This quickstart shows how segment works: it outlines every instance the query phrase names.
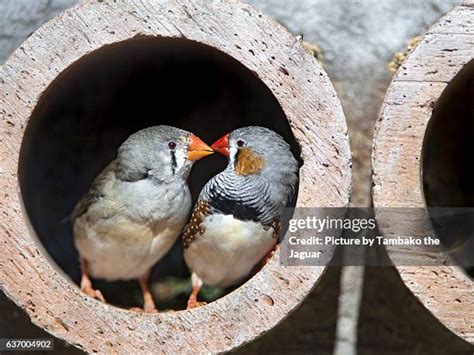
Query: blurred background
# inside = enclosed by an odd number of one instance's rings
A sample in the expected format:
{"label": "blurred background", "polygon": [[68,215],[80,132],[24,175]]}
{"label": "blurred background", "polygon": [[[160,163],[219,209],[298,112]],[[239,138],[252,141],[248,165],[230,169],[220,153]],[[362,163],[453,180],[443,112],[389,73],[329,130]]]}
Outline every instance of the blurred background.
{"label": "blurred background", "polygon": [[[250,0],[248,2],[287,27],[294,35],[302,35],[305,41],[317,47],[318,57],[332,80],[343,106],[349,127],[353,160],[353,185],[352,206],[371,206],[371,151],[374,123],[392,74],[387,67],[397,52],[403,52],[412,38],[421,34],[444,14],[458,4],[459,0]],[[280,325],[258,340],[240,349],[241,353],[312,353],[321,354],[357,352],[361,354],[473,354],[472,346],[453,335],[425,310],[403,284],[394,268],[332,267],[299,309]],[[0,0],[0,65],[4,63],[12,52],[37,28],[63,10],[76,4],[77,0]],[[31,323],[26,315],[0,292],[0,337],[51,337]],[[56,350],[71,353],[81,352],[56,339]]]}

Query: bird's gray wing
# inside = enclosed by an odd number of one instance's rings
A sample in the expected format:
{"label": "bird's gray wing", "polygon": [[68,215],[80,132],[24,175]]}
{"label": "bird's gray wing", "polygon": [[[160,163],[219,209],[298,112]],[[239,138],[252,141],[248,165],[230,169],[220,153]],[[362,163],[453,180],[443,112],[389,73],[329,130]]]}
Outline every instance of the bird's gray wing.
{"label": "bird's gray wing", "polygon": [[79,217],[85,213],[86,213],[90,206],[101,199],[104,195],[104,188],[106,183],[111,181],[111,180],[115,179],[115,160],[106,166],[100,174],[95,178],[90,187],[87,193],[82,196],[76,205],[72,213],[71,218],[73,222]]}

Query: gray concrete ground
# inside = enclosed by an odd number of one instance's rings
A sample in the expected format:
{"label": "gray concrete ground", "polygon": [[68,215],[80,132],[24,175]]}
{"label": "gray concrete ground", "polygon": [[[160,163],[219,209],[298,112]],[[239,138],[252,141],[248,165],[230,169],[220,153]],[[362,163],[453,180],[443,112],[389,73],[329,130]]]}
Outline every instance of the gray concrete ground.
{"label": "gray concrete ground", "polygon": [[[371,204],[370,158],[374,121],[391,77],[387,65],[394,53],[403,49],[410,38],[423,32],[444,13],[457,4],[459,0],[249,0],[249,2],[286,26],[294,33],[304,35],[304,40],[316,43],[324,53],[323,64],[333,81],[342,103],[348,120],[354,163],[353,192],[352,203],[357,206],[367,206]],[[450,333],[425,310],[408,291],[393,268],[369,268],[364,271],[359,268],[345,268],[342,277],[340,268],[330,268],[320,283],[298,310],[280,325],[260,339],[240,349],[239,353],[308,353],[333,354],[337,336],[338,347],[348,353],[352,352],[351,342],[357,340],[357,351],[362,354],[449,354],[473,354],[473,348]],[[0,64],[4,62],[13,50],[36,28],[62,10],[74,4],[77,0],[0,0]],[[46,333],[32,325],[25,314],[0,293],[0,336],[45,337]],[[359,322],[349,322],[347,327],[336,326],[339,317],[348,317]],[[62,352],[74,352],[58,339],[55,347]],[[360,310],[349,302],[361,296]],[[350,338],[347,344],[339,344],[343,339],[346,334]],[[345,314],[338,313],[338,307],[350,311]],[[341,298],[338,304],[338,296],[341,291]]]}
{"label": "gray concrete ground", "polygon": [[33,32],[44,23],[65,9],[70,7],[77,3],[77,0],[0,0],[0,64],[4,63],[10,54]]}

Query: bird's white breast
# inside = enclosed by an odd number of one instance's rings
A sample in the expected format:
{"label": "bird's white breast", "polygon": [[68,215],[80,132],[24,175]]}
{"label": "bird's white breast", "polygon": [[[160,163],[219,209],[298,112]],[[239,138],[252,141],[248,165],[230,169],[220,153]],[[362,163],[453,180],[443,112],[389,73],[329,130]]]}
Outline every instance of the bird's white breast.
{"label": "bird's white breast", "polygon": [[251,221],[243,221],[236,219],[230,215],[214,214],[206,217],[202,223],[204,233],[197,236],[185,251],[185,259],[187,264],[206,284],[215,286],[226,287],[242,281],[263,258],[274,248],[276,241],[273,237],[273,228],[265,229],[260,223]]}
{"label": "bird's white breast", "polygon": [[[75,244],[81,256],[88,260],[90,273],[94,277],[109,280],[123,280],[139,278],[167,253],[181,233],[187,220],[191,204],[191,198],[187,185],[178,185],[171,188],[156,191],[156,186],[135,186],[135,194],[131,186],[120,191],[120,195],[97,202],[88,212],[76,219],[74,226]],[[104,211],[108,211],[111,216],[102,216]],[[121,201],[125,196],[126,202]]]}

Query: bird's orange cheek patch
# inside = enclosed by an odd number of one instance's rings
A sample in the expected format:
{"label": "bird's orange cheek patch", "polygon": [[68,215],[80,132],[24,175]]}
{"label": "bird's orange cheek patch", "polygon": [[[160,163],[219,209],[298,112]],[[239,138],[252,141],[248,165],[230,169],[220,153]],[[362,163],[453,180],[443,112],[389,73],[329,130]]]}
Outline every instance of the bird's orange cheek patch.
{"label": "bird's orange cheek patch", "polygon": [[255,153],[249,148],[244,148],[239,152],[236,167],[236,175],[243,175],[258,174],[263,169],[265,162],[263,157]]}

